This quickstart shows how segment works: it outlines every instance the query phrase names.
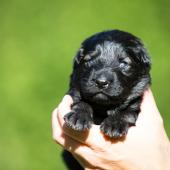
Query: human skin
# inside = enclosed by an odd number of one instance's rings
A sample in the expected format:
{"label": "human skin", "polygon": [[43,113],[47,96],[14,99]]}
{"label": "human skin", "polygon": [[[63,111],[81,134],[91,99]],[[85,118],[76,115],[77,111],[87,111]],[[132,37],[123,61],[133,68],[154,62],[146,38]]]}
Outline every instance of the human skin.
{"label": "human skin", "polygon": [[63,98],[62,102],[59,104],[58,108],[53,111],[52,116],[52,131],[53,139],[65,149],[72,153],[73,155],[86,170],[141,170],[170,170],[170,143],[164,128],[162,118],[156,106],[154,98],[150,89],[148,89],[144,94],[140,112],[135,126],[130,127],[127,136],[123,139],[117,140],[105,137],[101,132],[98,125],[93,125],[89,131],[81,132],[75,131],[67,127],[64,122],[63,116],[71,110],[71,105],[73,102],[71,97],[67,95]]}

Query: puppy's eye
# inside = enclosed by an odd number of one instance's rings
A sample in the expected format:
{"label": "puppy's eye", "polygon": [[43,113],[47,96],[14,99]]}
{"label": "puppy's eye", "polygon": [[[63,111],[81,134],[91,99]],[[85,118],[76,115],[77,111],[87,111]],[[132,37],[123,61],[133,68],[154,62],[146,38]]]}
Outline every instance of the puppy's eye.
{"label": "puppy's eye", "polygon": [[91,58],[92,57],[88,54],[84,57],[84,61],[89,61]]}
{"label": "puppy's eye", "polygon": [[100,55],[100,51],[98,50],[94,50],[96,51],[91,51],[87,54],[84,56],[84,61],[88,61],[92,59],[93,59],[99,55]]}
{"label": "puppy's eye", "polygon": [[122,61],[119,66],[121,69],[127,69],[131,66],[128,65],[130,64],[125,61]]}

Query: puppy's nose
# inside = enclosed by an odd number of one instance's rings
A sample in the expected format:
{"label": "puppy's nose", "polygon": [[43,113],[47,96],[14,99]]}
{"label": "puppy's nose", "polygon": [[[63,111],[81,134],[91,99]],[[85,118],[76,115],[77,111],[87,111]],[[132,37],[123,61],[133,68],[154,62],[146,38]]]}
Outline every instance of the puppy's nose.
{"label": "puppy's nose", "polygon": [[109,82],[108,82],[106,78],[102,77],[103,78],[97,78],[95,82],[98,87],[100,88],[104,88],[108,87]]}

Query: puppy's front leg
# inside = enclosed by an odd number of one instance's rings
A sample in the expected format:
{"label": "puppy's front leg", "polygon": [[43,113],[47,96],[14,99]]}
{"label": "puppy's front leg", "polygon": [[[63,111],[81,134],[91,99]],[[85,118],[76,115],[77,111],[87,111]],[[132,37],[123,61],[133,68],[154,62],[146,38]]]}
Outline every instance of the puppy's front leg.
{"label": "puppy's front leg", "polygon": [[90,129],[91,126],[93,122],[93,111],[90,105],[84,102],[80,101],[80,102],[75,103],[72,105],[72,109],[71,112],[70,112],[64,116],[64,119],[66,123],[66,125],[70,127],[75,130],[82,131]]}
{"label": "puppy's front leg", "polygon": [[111,137],[112,138],[117,138],[117,139],[125,136],[127,133],[130,126],[134,126],[136,122],[138,115],[140,111],[140,106],[142,98],[141,96],[131,101],[131,102],[126,109],[121,110],[117,111],[113,110],[110,110],[106,113],[108,113],[108,117],[102,122],[100,128],[103,133],[107,136]]}

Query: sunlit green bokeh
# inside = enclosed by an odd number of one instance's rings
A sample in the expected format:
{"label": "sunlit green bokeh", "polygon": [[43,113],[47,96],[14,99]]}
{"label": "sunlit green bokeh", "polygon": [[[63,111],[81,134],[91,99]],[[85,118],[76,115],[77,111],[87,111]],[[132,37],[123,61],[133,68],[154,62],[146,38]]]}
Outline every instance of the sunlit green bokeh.
{"label": "sunlit green bokeh", "polygon": [[167,133],[170,137],[170,107],[169,103],[170,93],[169,89],[170,77],[170,32],[170,1],[162,0],[99,0],[51,0],[47,1],[43,0],[0,0],[0,170],[65,170],[65,167],[60,156],[61,148],[54,143],[51,137],[51,127],[50,120],[51,112],[57,105],[68,88],[69,76],[71,70],[73,57],[82,40],[88,36],[100,31],[117,28],[128,31],[140,37],[144,42],[152,57],[152,88],[160,111],[163,117]]}

